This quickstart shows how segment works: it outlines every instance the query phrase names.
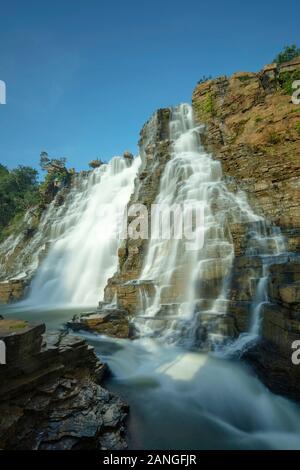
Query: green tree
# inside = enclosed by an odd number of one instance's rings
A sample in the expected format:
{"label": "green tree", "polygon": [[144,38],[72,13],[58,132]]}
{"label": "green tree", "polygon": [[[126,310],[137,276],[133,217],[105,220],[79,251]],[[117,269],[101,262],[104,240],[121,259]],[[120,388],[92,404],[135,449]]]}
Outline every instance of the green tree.
{"label": "green tree", "polygon": [[21,165],[14,169],[9,170],[4,166],[0,164],[0,240],[4,238],[8,233],[7,230],[9,225],[13,223],[16,220],[21,220],[26,210],[39,202],[39,194],[38,189],[39,185],[38,180],[38,172],[34,169],[30,167]]}
{"label": "green tree", "polygon": [[291,45],[283,47],[285,48],[275,57],[273,62],[275,62],[280,65],[281,64],[292,60],[298,56],[300,55],[300,50],[295,43]]}

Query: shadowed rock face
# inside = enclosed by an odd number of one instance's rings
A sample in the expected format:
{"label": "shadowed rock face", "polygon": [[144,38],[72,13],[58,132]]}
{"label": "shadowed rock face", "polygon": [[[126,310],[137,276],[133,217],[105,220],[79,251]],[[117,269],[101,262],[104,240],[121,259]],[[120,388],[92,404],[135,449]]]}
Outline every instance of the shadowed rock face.
{"label": "shadowed rock face", "polygon": [[100,385],[106,372],[106,366],[98,360],[93,350],[83,339],[60,332],[51,332],[43,336],[45,329],[44,323],[32,324],[22,321],[1,319],[0,324],[0,339],[4,341],[7,347],[7,365],[0,365],[0,448],[5,449],[123,449],[127,446],[124,437],[124,422],[128,409],[127,405],[110,393]]}

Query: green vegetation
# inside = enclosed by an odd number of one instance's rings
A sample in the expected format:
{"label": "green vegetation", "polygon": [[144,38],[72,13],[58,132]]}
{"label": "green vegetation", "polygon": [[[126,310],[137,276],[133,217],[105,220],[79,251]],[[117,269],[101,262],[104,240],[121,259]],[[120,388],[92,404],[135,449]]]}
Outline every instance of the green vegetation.
{"label": "green vegetation", "polygon": [[255,123],[258,124],[263,121],[263,118],[261,116],[257,116],[255,119]]}
{"label": "green vegetation", "polygon": [[[49,158],[46,152],[41,152],[40,165],[42,169],[47,172],[44,181],[40,184],[38,180],[38,171],[30,167],[21,165],[16,168],[11,170],[0,164],[0,242],[13,233],[24,231],[25,236],[31,236],[34,232],[39,221],[40,216],[46,205],[50,203],[61,188],[67,186],[71,179],[72,172],[65,167],[66,159],[53,159]],[[24,214],[32,208],[32,219],[30,227],[24,223]]]}
{"label": "green vegetation", "polygon": [[274,58],[273,62],[275,62],[279,65],[292,60],[298,56],[300,55],[300,48],[298,48],[296,44],[291,44],[293,45],[285,46],[284,49]]}
{"label": "green vegetation", "polygon": [[10,331],[11,330],[18,330],[22,329],[27,328],[28,324],[28,322],[24,321],[14,322],[11,326],[9,326]]}
{"label": "green vegetation", "polygon": [[13,170],[9,170],[4,166],[0,164],[0,240],[10,234],[10,227],[14,230],[19,227],[25,212],[32,206],[36,204],[39,200],[38,179],[37,181],[38,172],[33,168],[25,166],[19,166]]}
{"label": "green vegetation", "polygon": [[254,78],[250,75],[244,75],[236,77],[242,82],[246,82],[248,81],[252,79],[250,78]]}
{"label": "green vegetation", "polygon": [[286,94],[292,95],[293,91],[294,91],[292,87],[293,82],[297,80],[300,80],[300,70],[296,70],[292,72],[284,72],[279,75],[278,80],[280,87],[284,92]]}
{"label": "green vegetation", "polygon": [[206,82],[212,79],[212,76],[211,75],[207,76],[203,75],[202,78],[199,79],[197,83],[198,83],[198,85]]}
{"label": "green vegetation", "polygon": [[300,136],[300,121],[298,124],[297,122],[296,129]]}

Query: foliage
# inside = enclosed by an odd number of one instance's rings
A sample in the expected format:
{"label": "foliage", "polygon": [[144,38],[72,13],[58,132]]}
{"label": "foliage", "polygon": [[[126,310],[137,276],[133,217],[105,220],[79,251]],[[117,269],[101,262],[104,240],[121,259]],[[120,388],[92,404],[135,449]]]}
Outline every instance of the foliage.
{"label": "foliage", "polygon": [[202,78],[199,79],[197,83],[200,84],[204,83],[212,79],[212,76],[211,75],[207,76],[203,75]]}
{"label": "foliage", "polygon": [[37,178],[38,172],[34,169],[27,166],[19,166],[13,170],[9,170],[4,166],[0,164],[0,240],[10,234],[9,226],[15,227],[19,226],[27,209],[39,201],[38,182]]}
{"label": "foliage", "polygon": [[297,122],[296,129],[300,136],[300,121],[298,124]]}
{"label": "foliage", "polygon": [[281,89],[287,94],[292,95],[293,91],[294,91],[292,87],[293,82],[297,80],[300,80],[300,70],[295,70],[291,72],[286,71],[280,74],[278,78],[278,81]]}
{"label": "foliage", "polygon": [[273,62],[275,62],[279,65],[292,60],[298,56],[300,55],[300,50],[295,43],[291,45],[283,47],[285,48],[275,57]]}
{"label": "foliage", "polygon": [[242,76],[238,76],[239,81],[243,82],[247,82],[248,81],[252,79],[250,78],[254,78],[250,75],[240,75]]}

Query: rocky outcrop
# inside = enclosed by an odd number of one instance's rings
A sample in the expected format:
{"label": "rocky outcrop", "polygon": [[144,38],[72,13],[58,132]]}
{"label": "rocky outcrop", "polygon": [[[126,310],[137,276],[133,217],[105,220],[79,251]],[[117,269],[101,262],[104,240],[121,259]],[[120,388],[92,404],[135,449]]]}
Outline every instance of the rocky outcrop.
{"label": "rocky outcrop", "polygon": [[[142,164],[135,182],[135,188],[133,193],[129,202],[129,207],[133,204],[138,203],[146,206],[150,215],[151,211],[150,208],[158,193],[161,176],[166,164],[170,158],[169,143],[169,127],[170,109],[159,109],[145,125],[141,132],[141,137],[139,142]],[[124,308],[129,314],[133,314],[139,308],[140,300],[141,285],[137,282],[142,268],[148,240],[141,238],[136,239],[127,238],[118,249],[118,272],[109,280],[105,290],[104,300],[109,303],[115,300],[120,308]],[[151,283],[146,283],[145,289],[153,289]],[[133,218],[130,214],[127,221],[127,228]]]}
{"label": "rocky outcrop", "polygon": [[90,312],[74,316],[67,324],[68,327],[75,331],[83,330],[96,333],[119,338],[128,338],[130,333],[128,314],[126,310],[122,309],[100,302],[97,310]]}
{"label": "rocky outcrop", "polygon": [[299,209],[300,191],[300,158],[299,105],[292,104],[292,81],[300,78],[300,60],[277,67],[275,63],[266,67],[260,73],[236,73],[230,78],[222,77],[199,84],[194,91],[192,100],[195,117],[202,123],[206,123],[206,130],[203,136],[203,142],[206,148],[214,154],[216,158],[221,160],[223,170],[230,188],[235,192],[240,188],[246,192],[251,205],[257,213],[263,215],[270,221],[281,227],[287,238],[290,251],[300,251],[300,213]]}
{"label": "rocky outcrop", "polygon": [[106,366],[98,360],[92,348],[82,338],[69,335],[64,332],[50,332],[45,334],[45,327],[43,323],[32,324],[25,321],[2,319],[0,323],[0,339],[6,343],[6,365],[0,365],[0,449],[123,449],[127,446],[124,437],[124,422],[128,410],[126,405],[100,385],[106,372]]}

